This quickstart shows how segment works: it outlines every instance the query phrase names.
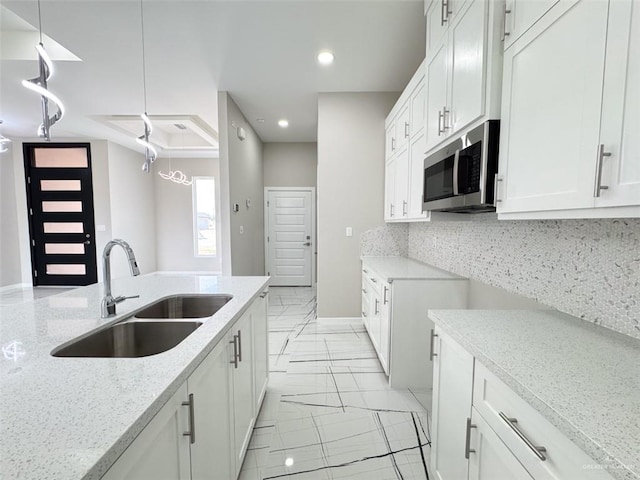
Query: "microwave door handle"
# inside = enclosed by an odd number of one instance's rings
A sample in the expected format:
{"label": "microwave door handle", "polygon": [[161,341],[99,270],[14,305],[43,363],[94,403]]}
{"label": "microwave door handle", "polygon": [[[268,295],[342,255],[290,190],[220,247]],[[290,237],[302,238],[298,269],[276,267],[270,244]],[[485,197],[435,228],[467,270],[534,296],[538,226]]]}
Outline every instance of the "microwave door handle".
{"label": "microwave door handle", "polygon": [[459,158],[460,150],[456,150],[454,157],[453,174],[453,195],[455,196],[459,195],[458,175],[459,169]]}

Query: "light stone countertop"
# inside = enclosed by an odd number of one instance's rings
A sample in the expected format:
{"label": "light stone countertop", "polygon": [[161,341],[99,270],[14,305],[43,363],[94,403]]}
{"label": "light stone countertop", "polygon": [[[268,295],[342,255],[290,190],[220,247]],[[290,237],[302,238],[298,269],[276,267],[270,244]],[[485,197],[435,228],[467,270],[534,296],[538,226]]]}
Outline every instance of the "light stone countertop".
{"label": "light stone countertop", "polygon": [[[226,333],[232,324],[268,284],[268,277],[220,277],[205,275],[150,275],[113,279],[113,295],[141,295],[117,306],[118,316],[113,319],[100,319],[101,285],[92,285],[27,303],[0,307],[0,451],[0,479],[49,480],[91,480],[100,478]],[[108,323],[113,323],[160,298],[177,293],[224,293],[233,295],[233,299],[176,347],[160,354],[139,358],[54,358],[49,353],[57,346]]]}
{"label": "light stone countertop", "polygon": [[444,280],[467,280],[466,278],[426,264],[405,257],[397,256],[363,256],[361,259],[363,263],[363,268],[370,269],[384,279],[388,283],[397,280]]}
{"label": "light stone countertop", "polygon": [[615,478],[626,480],[640,479],[640,341],[557,311],[430,310],[428,315],[434,322],[533,407]]}

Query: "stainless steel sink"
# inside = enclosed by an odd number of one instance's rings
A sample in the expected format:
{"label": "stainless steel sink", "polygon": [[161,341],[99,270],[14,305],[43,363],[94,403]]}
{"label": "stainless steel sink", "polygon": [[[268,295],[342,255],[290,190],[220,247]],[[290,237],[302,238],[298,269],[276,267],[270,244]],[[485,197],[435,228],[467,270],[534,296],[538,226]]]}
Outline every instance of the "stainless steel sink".
{"label": "stainless steel sink", "polygon": [[177,345],[202,325],[202,322],[194,321],[124,321],[93,333],[70,344],[56,348],[51,354],[56,357],[142,357],[157,354],[169,350]]}
{"label": "stainless steel sink", "polygon": [[232,299],[232,295],[216,294],[209,295],[176,295],[165,298],[151,304],[135,314],[136,318],[148,319],[185,318],[205,318],[213,315]]}

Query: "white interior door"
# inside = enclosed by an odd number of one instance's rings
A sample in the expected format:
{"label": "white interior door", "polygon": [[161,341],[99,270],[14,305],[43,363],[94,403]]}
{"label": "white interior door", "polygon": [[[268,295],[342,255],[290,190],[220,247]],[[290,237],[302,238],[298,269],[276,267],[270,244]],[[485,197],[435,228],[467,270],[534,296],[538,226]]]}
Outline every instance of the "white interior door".
{"label": "white interior door", "polygon": [[269,189],[267,193],[267,270],[271,276],[271,286],[312,286],[313,233],[312,229],[313,200],[312,189],[301,189]]}

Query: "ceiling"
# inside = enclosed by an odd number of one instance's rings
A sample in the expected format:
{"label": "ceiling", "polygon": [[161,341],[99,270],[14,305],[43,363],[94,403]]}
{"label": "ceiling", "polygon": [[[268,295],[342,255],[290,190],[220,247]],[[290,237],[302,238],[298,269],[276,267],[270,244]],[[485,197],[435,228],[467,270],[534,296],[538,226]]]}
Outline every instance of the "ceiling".
{"label": "ceiling", "polygon": [[[152,116],[196,116],[217,131],[217,91],[228,91],[264,142],[308,142],[317,140],[317,98],[319,92],[402,91],[424,56],[424,32],[423,1],[396,0],[356,1],[326,0],[188,1],[144,0],[144,9],[147,86],[147,111]],[[63,120],[51,129],[52,139],[67,137],[105,138],[132,148],[139,149],[126,131],[111,128],[104,117],[120,115],[137,115],[143,111],[142,48],[139,1],[87,0],[81,1],[41,0],[45,49],[51,38],[67,51],[67,60],[56,60],[56,74],[49,82],[49,89],[64,101],[67,111]],[[31,60],[10,59],[3,53],[0,65],[0,133],[10,137],[32,137],[40,121],[39,97],[20,85],[21,80],[38,76],[35,49],[26,48],[33,55]],[[31,35],[14,35],[9,38],[34,38],[36,28],[17,22],[11,12],[37,27],[37,2],[28,0],[3,1],[0,22],[4,36],[10,30],[31,30]],[[335,52],[335,63],[329,67],[317,64],[316,55],[323,48]],[[278,127],[277,122],[281,117],[290,120],[288,129]],[[73,61],[74,54],[82,61]]]}

